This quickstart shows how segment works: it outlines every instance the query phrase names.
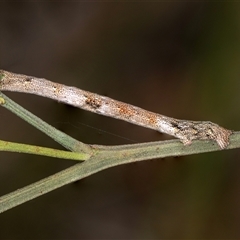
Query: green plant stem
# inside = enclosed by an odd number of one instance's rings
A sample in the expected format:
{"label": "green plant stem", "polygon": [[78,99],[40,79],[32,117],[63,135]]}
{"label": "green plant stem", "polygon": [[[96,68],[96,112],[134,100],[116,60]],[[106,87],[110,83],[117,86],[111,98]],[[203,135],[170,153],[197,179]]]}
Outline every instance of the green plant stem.
{"label": "green plant stem", "polygon": [[72,152],[54,149],[43,147],[36,146],[24,144],[9,142],[0,140],[0,151],[23,153],[39,155],[52,157],[57,158],[72,160],[83,161],[89,159],[90,155],[85,153],[76,152]]}
{"label": "green plant stem", "polygon": [[[167,141],[155,142],[137,144],[108,147],[102,146],[93,146],[95,149],[95,153],[89,160],[82,163],[79,163],[69,168],[51,176],[9,194],[5,195],[0,198],[0,213],[10,209],[46,193],[70,183],[84,178],[98,172],[111,167],[124,164],[156,158],[162,158],[172,156],[181,156],[206,152],[219,151],[219,147],[214,143],[212,144],[207,141],[194,141],[191,146],[185,146],[178,140],[171,140]],[[230,138],[230,144],[227,149],[240,148],[240,132],[234,132]]]}
{"label": "green plant stem", "polygon": [[4,107],[12,112],[38,129],[43,132],[50,137],[63,146],[67,149],[68,149],[75,152],[83,152],[89,154],[93,153],[90,146],[79,141],[58,130],[42,120],[13,101],[1,92],[0,93],[0,104]]}
{"label": "green plant stem", "polygon": [[[10,209],[21,204],[44,194],[65,185],[84,178],[98,172],[111,167],[123,164],[157,158],[162,158],[172,156],[180,156],[221,150],[219,149],[215,142],[203,141],[195,141],[189,146],[184,146],[179,140],[175,140],[137,144],[114,146],[110,146],[86,145],[52,127],[8,98],[0,92],[0,104],[54,139],[68,149],[76,152],[70,152],[44,148],[14,143],[8,143],[0,140],[0,150],[5,151],[10,151],[30,153],[36,154],[38,152],[42,153],[47,156],[52,156],[60,154],[59,157],[77,160],[84,160],[88,159],[88,161],[82,162],[49,177],[6,195],[0,197],[0,213]],[[240,148],[240,132],[234,132],[230,137],[230,144],[227,149]]]}

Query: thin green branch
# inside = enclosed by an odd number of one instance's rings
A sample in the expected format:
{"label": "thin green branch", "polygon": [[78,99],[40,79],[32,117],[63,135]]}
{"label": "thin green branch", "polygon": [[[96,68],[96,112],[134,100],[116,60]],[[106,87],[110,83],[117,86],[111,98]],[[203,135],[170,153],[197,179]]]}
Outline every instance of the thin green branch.
{"label": "thin green branch", "polygon": [[[10,209],[30,200],[49,192],[68,184],[81,179],[108,168],[119,165],[156,158],[162,158],[172,156],[181,156],[214,151],[219,151],[218,146],[214,143],[206,141],[194,141],[191,146],[185,146],[178,140],[171,140],[167,141],[155,142],[137,144],[108,147],[102,146],[93,146],[95,150],[95,154],[91,156],[89,160],[82,163],[79,163],[69,168],[51,176],[9,194],[5,195],[0,198],[0,213]],[[227,149],[240,148],[240,132],[234,132],[230,139],[230,144]]]}
{"label": "thin green branch", "polygon": [[[114,146],[107,146],[89,145],[82,143],[75,139],[61,132],[40,119],[8,98],[0,92],[0,104],[37,128],[55,140],[68,149],[75,152],[70,152],[44,148],[14,143],[7,143],[3,141],[0,141],[0,150],[5,151],[9,151],[22,152],[34,154],[39,153],[46,156],[51,156],[65,158],[75,160],[89,160],[78,164],[42,180],[6,195],[0,198],[0,212],[3,212],[46,193],[65,185],[81,179],[108,168],[119,165],[156,158],[162,158],[172,156],[180,156],[221,150],[219,149],[215,142],[203,141],[193,141],[192,145],[188,146],[184,146],[179,140],[175,140],[137,144]],[[240,148],[240,132],[234,132],[230,137],[230,144],[226,149]]]}
{"label": "thin green branch", "polygon": [[76,152],[72,152],[54,149],[25,144],[16,143],[5,141],[0,140],[0,151],[12,152],[23,153],[38,155],[46,156],[51,157],[64,159],[82,161],[89,159],[90,155],[85,153]]}
{"label": "thin green branch", "polygon": [[0,93],[0,104],[4,107],[12,112],[38,129],[43,132],[47,135],[66,148],[72,151],[77,152],[82,152],[90,154],[92,153],[91,147],[77,140],[58,130],[47,123],[45,122],[41,119],[25,109],[10,99],[5,95],[1,92]]}

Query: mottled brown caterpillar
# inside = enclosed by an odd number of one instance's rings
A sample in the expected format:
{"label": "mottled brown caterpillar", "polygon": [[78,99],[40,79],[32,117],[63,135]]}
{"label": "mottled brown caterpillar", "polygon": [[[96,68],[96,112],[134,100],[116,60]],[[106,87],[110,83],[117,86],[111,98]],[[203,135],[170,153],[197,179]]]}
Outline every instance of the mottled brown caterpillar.
{"label": "mottled brown caterpillar", "polygon": [[103,96],[76,88],[77,87],[71,87],[49,81],[43,78],[38,78],[20,74],[16,74],[2,70],[0,70],[0,91],[10,91],[28,93],[34,94],[53,99],[79,108],[103,115],[122,120],[138,125],[156,130],[160,132],[168,134],[178,138],[182,141],[184,145],[188,145],[192,143],[193,140],[212,140],[216,141],[220,148],[223,149],[229,145],[229,137],[232,133],[232,131],[226,129],[214,123],[207,121],[195,121],[181,120],[154,113],[132,105],[128,104]]}

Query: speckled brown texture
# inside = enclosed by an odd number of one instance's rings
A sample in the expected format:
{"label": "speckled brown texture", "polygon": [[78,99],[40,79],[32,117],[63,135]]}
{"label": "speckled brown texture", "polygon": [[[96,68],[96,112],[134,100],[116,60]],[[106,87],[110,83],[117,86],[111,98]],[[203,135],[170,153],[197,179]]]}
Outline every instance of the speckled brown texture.
{"label": "speckled brown texture", "polygon": [[100,114],[129,122],[134,124],[153,129],[171,135],[180,139],[184,145],[188,145],[192,143],[193,140],[212,140],[216,141],[220,148],[223,149],[229,145],[229,137],[232,133],[232,131],[225,129],[214,123],[207,121],[192,121],[175,119],[155,113],[106,97],[79,89],[75,87],[71,87],[49,81],[45,79],[26,76],[21,74],[14,74],[0,69],[0,90],[21,92],[34,94],[53,99],[62,102],[90,111]]}

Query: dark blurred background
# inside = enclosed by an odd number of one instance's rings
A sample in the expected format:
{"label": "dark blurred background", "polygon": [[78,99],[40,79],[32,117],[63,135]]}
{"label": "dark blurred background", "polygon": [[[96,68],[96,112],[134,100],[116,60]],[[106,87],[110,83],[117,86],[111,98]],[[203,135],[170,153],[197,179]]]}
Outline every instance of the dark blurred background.
{"label": "dark blurred background", "polygon": [[[172,2],[153,3],[75,2],[7,2],[0,2],[0,69],[44,78],[108,96],[158,113],[177,118],[197,120],[209,120],[231,129],[239,129],[240,45],[240,3]],[[0,215],[0,239],[7,239],[128,239],[219,238],[240,238],[240,173],[239,150],[224,151],[176,158],[157,159],[121,166],[109,169],[57,190],[10,210]],[[85,143],[109,145],[113,145],[162,140],[171,138],[163,134],[120,121],[91,113],[36,96],[17,93],[5,93],[21,105],[52,125]],[[0,196],[32,183],[75,164],[75,162],[30,155],[0,152]],[[6,140],[62,149],[58,144],[5,109],[0,107],[0,131],[2,140]]]}

